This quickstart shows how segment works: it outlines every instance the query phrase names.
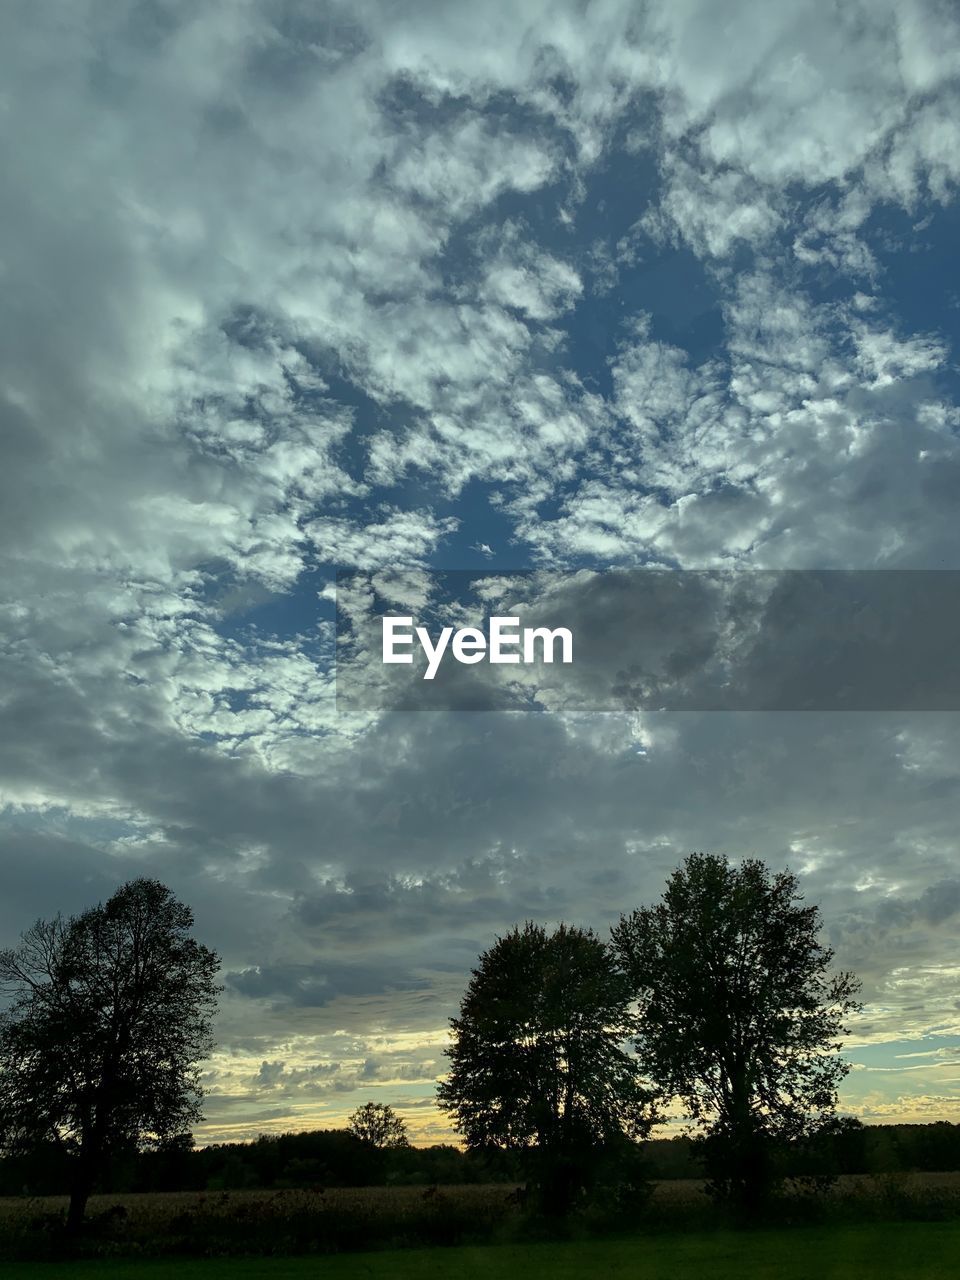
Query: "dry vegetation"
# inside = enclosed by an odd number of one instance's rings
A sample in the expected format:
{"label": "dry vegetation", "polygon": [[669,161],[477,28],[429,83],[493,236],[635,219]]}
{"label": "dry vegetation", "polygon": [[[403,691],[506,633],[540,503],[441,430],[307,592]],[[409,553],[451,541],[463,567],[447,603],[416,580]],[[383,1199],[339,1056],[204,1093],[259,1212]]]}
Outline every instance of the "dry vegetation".
{"label": "dry vegetation", "polygon": [[[160,1192],[92,1196],[88,1208],[90,1220],[98,1221],[107,1213],[127,1222],[131,1230],[164,1230],[186,1215],[194,1215],[215,1222],[240,1221],[254,1216],[279,1221],[300,1213],[320,1214],[424,1217],[424,1213],[462,1206],[485,1216],[508,1213],[513,1203],[515,1188],[502,1184],[433,1187],[423,1186],[339,1188],[314,1187],[299,1189]],[[54,1215],[66,1211],[67,1196],[19,1197],[0,1197],[0,1231],[35,1215]]]}
{"label": "dry vegetation", "polygon": [[[89,1202],[86,1247],[95,1254],[255,1254],[278,1255],[308,1251],[326,1252],[391,1245],[444,1244],[492,1238],[500,1227],[520,1214],[513,1188],[499,1184],[490,1186],[422,1187],[319,1188],[263,1191],[179,1192],[93,1196]],[[56,1253],[67,1197],[0,1198],[0,1257]]]}
{"label": "dry vegetation", "polygon": [[[95,1196],[91,1199],[84,1251],[97,1255],[272,1255],[517,1239],[542,1231],[509,1184],[426,1187],[321,1188],[269,1191],[178,1192]],[[782,1222],[793,1223],[812,1220],[855,1221],[960,1219],[960,1172],[843,1176],[826,1195],[816,1195],[808,1186],[796,1185],[782,1202]],[[608,1229],[700,1229],[720,1222],[699,1181],[657,1182],[647,1203],[614,1212],[600,1204],[589,1207],[567,1225],[572,1234]],[[67,1197],[0,1198],[0,1257],[55,1256],[61,1247],[60,1230]]]}

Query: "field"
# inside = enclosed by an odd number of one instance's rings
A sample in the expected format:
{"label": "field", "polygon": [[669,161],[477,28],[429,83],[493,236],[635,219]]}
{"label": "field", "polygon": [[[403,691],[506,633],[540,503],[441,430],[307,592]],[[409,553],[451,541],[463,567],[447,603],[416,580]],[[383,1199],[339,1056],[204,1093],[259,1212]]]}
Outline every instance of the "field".
{"label": "field", "polygon": [[[177,1280],[305,1280],[322,1272],[324,1280],[469,1280],[513,1280],[582,1280],[601,1275],[607,1280],[751,1280],[939,1280],[957,1275],[960,1252],[960,1224],[881,1223],[870,1226],[799,1228],[787,1231],[670,1233],[628,1239],[352,1254],[326,1258],[258,1259],[213,1259],[177,1262]],[[101,1259],[69,1264],[45,1263],[0,1265],[0,1276],[12,1280],[84,1280],[160,1280],[169,1273],[169,1261],[114,1261]]]}
{"label": "field", "polygon": [[[449,1244],[487,1240],[522,1214],[511,1198],[512,1186],[497,1184],[492,1186],[328,1188],[264,1191],[182,1192],[93,1196],[89,1202],[83,1248],[97,1257],[125,1254],[198,1256],[333,1253],[374,1247]],[[67,1197],[0,1198],[0,1258],[56,1256]]]}
{"label": "field", "polygon": [[729,1233],[696,1182],[661,1182],[648,1203],[614,1214],[600,1207],[573,1216],[564,1241],[548,1240],[542,1224],[527,1214],[509,1185],[166,1193],[93,1197],[80,1258],[62,1269],[61,1225],[66,1198],[0,1198],[0,1276],[106,1275],[121,1279],[162,1275],[174,1256],[179,1280],[202,1274],[278,1278],[314,1275],[320,1253],[325,1277],[419,1277],[508,1275],[573,1277],[602,1271],[608,1279],[634,1273],[642,1260],[644,1276],[742,1275],[747,1276],[939,1275],[960,1271],[960,1173],[846,1177],[823,1199],[799,1195],[785,1201],[775,1230]]}

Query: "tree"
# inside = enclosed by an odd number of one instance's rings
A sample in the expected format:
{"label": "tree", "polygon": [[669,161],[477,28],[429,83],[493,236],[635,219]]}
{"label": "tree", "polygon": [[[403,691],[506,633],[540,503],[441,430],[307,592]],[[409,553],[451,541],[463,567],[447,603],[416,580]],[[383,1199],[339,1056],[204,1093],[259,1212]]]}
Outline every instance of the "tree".
{"label": "tree", "polygon": [[378,1149],[392,1149],[409,1146],[405,1122],[389,1105],[370,1101],[358,1108],[350,1117],[348,1127],[350,1132],[358,1138],[369,1143]]}
{"label": "tree", "polygon": [[647,1096],[638,1084],[637,1062],[622,1045],[635,1028],[628,1010],[630,986],[616,968],[609,951],[593,932],[561,924],[552,934],[530,921],[497,940],[479,959],[461,1004],[460,1016],[451,1020],[453,1044],[447,1051],[452,1068],[438,1090],[439,1106],[453,1115],[470,1151],[498,1148],[522,1153],[549,1211],[564,1212],[584,1185],[604,1145],[645,1135],[652,1121]]}
{"label": "tree", "polygon": [[218,956],[189,936],[194,916],[160,881],[140,878],[121,886],[108,901],[69,919],[39,920],[23,934],[19,948],[0,951],[0,987],[12,1001],[0,1021],[0,1131],[7,1150],[25,1149],[52,1139],[70,1155],[71,1191],[67,1227],[73,1233],[81,1226],[87,1199],[111,1152],[129,1144],[162,1144],[201,1118],[198,1062],[212,1048],[211,1021],[216,1005]]}
{"label": "tree", "polygon": [[625,916],[613,931],[613,945],[639,1003],[638,1057],[644,1073],[665,1095],[682,1099],[700,1129],[714,1194],[731,1200],[748,1216],[758,1212],[775,1184],[774,1158],[778,1147],[812,1135],[833,1121],[838,1086],[850,1067],[838,1057],[846,1016],[860,1007],[855,998],[860,983],[849,973],[826,976],[834,953],[818,941],[819,908],[803,905],[796,877],[787,872],[774,875],[757,859],[732,866],[723,856],[692,854],[670,878],[660,903]]}

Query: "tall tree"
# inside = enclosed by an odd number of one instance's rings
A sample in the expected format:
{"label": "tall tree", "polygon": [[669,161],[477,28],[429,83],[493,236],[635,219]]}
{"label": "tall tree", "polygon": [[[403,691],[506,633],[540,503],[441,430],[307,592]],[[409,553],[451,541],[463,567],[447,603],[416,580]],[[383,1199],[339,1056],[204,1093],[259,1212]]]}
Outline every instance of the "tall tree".
{"label": "tall tree", "polygon": [[0,1127],[6,1148],[29,1147],[42,1140],[58,1141],[71,1156],[72,1182],[67,1224],[70,1231],[79,1229],[90,1192],[111,1150],[128,1143],[160,1143],[183,1131],[200,1118],[199,1062],[212,1048],[211,1021],[216,1007],[218,956],[190,936],[194,915],[159,881],[140,878],[121,886],[108,901],[69,919],[40,920],[23,934],[19,947],[0,952],[0,987],[12,1002],[0,1020]]}
{"label": "tall tree", "polygon": [[548,1209],[563,1212],[588,1178],[591,1165],[604,1144],[645,1135],[652,1121],[647,1097],[639,1085],[637,1063],[622,1044],[636,1028],[628,1008],[631,990],[606,947],[591,931],[562,925],[552,933],[529,921],[496,941],[480,958],[464,996],[459,1017],[452,1019],[451,1071],[438,1088],[439,1105],[454,1116],[470,1150],[501,1148],[525,1154]]}
{"label": "tall tree", "polygon": [[774,1159],[778,1146],[813,1134],[832,1122],[837,1104],[837,1088],[850,1066],[837,1056],[848,1015],[860,1007],[855,999],[860,984],[850,973],[827,974],[834,953],[819,942],[819,908],[803,905],[796,877],[786,871],[773,875],[760,860],[748,860],[734,866],[724,856],[692,854],[671,876],[661,902],[624,917],[613,931],[613,945],[639,1003],[638,1057],[644,1074],[666,1095],[682,1099],[701,1132],[714,1193],[731,1200],[748,1216],[760,1210],[775,1182]]}
{"label": "tall tree", "polygon": [[349,1131],[359,1138],[369,1143],[378,1149],[390,1149],[409,1146],[405,1122],[389,1105],[371,1101],[357,1108],[350,1117],[348,1125]]}

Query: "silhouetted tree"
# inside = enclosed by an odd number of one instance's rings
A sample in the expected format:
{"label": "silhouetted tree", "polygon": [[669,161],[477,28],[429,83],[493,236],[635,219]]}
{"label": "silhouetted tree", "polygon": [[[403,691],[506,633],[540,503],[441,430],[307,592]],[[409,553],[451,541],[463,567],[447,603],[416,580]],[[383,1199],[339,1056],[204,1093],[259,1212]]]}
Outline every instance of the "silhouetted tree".
{"label": "silhouetted tree", "polygon": [[622,1044],[636,1027],[628,1009],[631,990],[605,946],[591,931],[562,925],[552,934],[529,921],[503,937],[481,956],[464,996],[459,1017],[452,1019],[451,1071],[438,1090],[439,1106],[453,1115],[470,1151],[498,1148],[523,1152],[548,1210],[563,1213],[588,1180],[592,1163],[606,1142],[645,1135],[652,1121],[647,1097],[638,1085],[638,1064]]}
{"label": "silhouetted tree", "polygon": [[160,881],[139,878],[120,887],[108,901],[69,919],[40,920],[24,933],[18,948],[0,952],[0,987],[12,1000],[0,1023],[0,1131],[8,1151],[53,1139],[71,1157],[71,1192],[67,1223],[70,1232],[80,1227],[88,1198],[111,1150],[169,1140],[200,1118],[199,1062],[211,1049],[211,1020],[216,1005],[218,956],[189,936],[194,916]]}
{"label": "silhouetted tree", "polygon": [[405,1122],[388,1104],[376,1103],[371,1101],[357,1108],[350,1117],[348,1125],[349,1131],[357,1137],[379,1149],[389,1149],[409,1146]]}
{"label": "silhouetted tree", "polygon": [[762,862],[748,859],[736,867],[718,855],[693,854],[672,874],[660,903],[625,916],[613,931],[613,944],[639,1003],[638,1055],[644,1074],[666,1095],[681,1098],[704,1135],[707,1164],[715,1194],[732,1200],[746,1216],[758,1213],[775,1181],[774,1153],[784,1143],[808,1137],[830,1122],[835,1112],[838,1085],[850,1067],[837,1056],[846,1016],[860,1007],[854,998],[860,983],[849,973],[826,977],[834,953],[819,942],[819,908],[803,905],[796,877],[786,872],[772,875]]}

